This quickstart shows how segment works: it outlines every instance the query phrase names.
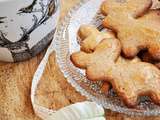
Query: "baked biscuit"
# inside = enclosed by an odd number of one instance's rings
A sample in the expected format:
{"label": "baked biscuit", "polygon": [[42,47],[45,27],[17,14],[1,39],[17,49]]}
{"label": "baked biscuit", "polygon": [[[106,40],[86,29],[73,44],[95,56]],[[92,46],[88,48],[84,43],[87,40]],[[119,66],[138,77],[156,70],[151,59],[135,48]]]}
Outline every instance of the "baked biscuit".
{"label": "baked biscuit", "polygon": [[107,34],[103,32],[99,32],[94,26],[90,25],[83,25],[79,28],[78,35],[79,39],[81,48],[81,50],[88,53],[93,52],[95,48],[99,43],[101,41],[106,38],[112,38],[114,37],[114,33],[109,31],[107,31]]}
{"label": "baked biscuit", "polygon": [[[75,66],[86,70],[86,75],[89,80],[96,81],[103,80],[109,82],[112,86],[113,88],[120,97],[128,107],[135,107],[137,104],[137,98],[142,95],[145,95],[150,97],[152,101],[156,104],[160,104],[160,72],[158,68],[157,68],[153,65],[148,63],[142,62],[139,59],[131,60],[126,59],[120,56],[121,50],[121,45],[119,41],[119,40],[114,37],[110,37],[112,38],[104,38],[97,44],[96,44],[95,48],[91,47],[93,52],[89,53],[82,51],[74,53],[71,56],[71,60]],[[85,36],[83,41],[87,40],[88,41],[92,41],[87,39],[90,38],[96,41],[98,36],[93,36],[96,38],[90,37],[94,34],[90,34],[90,33]],[[100,33],[96,30],[99,35]],[[85,33],[89,32],[87,30]]]}
{"label": "baked biscuit", "polygon": [[[81,50],[87,53],[89,53],[93,52],[95,48],[98,44],[99,42],[105,38],[112,38],[114,37],[114,33],[109,31],[107,31],[107,34],[102,32],[100,32],[92,25],[82,25],[79,29],[78,33],[79,43],[80,41]],[[108,92],[111,87],[109,83],[104,81],[101,88],[101,92],[104,93],[108,93]]]}
{"label": "baked biscuit", "polygon": [[103,22],[104,27],[105,27],[109,28],[117,33],[117,37],[120,41],[122,46],[122,50],[126,58],[127,57],[132,58],[136,56],[139,52],[140,51],[144,49],[148,49],[148,51],[155,60],[160,60],[160,10],[149,10],[152,5],[152,0],[122,0],[122,2],[118,2],[118,0],[107,0],[102,4],[101,9],[102,13],[107,16],[106,17]]}

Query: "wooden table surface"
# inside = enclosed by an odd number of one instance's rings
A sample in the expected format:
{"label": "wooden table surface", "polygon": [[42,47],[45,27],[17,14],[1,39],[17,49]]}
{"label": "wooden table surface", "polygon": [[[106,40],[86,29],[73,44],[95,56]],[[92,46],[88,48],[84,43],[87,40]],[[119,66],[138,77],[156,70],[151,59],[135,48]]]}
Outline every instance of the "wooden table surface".
{"label": "wooden table surface", "polygon": [[[31,104],[30,95],[30,91],[32,79],[33,75],[43,56],[45,52],[44,52],[39,55],[28,61],[19,63],[0,63],[0,120],[41,120],[34,113]],[[60,71],[56,62],[55,57],[55,53],[52,53],[50,57],[38,87],[36,94],[36,102],[41,105],[47,107],[51,109],[58,109],[65,106],[81,101],[85,101],[87,99],[83,96],[82,96],[72,88],[70,84],[68,84],[62,73]],[[160,120],[160,117],[130,117],[125,115],[112,112],[108,110],[106,112],[106,116],[107,120]],[[76,4],[80,0],[62,0],[61,3],[62,7],[61,18],[59,19],[62,19],[69,9],[70,8]]]}

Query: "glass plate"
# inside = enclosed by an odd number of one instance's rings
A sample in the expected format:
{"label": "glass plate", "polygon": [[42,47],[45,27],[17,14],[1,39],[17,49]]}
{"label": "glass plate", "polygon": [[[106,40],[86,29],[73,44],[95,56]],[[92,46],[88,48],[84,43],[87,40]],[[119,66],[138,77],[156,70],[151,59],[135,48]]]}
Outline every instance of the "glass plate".
{"label": "glass plate", "polygon": [[84,71],[74,67],[70,60],[70,56],[72,52],[79,51],[80,47],[77,40],[77,31],[80,25],[85,24],[93,24],[97,26],[99,26],[101,20],[102,20],[103,16],[98,12],[100,6],[103,1],[104,0],[83,0],[76,6],[71,10],[65,18],[59,25],[57,29],[57,33],[55,35],[55,42],[54,46],[57,54],[56,55],[57,61],[59,65],[61,70],[68,81],[73,87],[83,95],[87,97],[88,99],[98,103],[99,104],[101,104],[104,108],[109,109],[116,112],[124,113],[130,115],[156,116],[160,114],[160,107],[156,105],[155,105],[146,97],[142,97],[139,99],[139,103],[138,107],[133,109],[131,108],[127,108],[119,98],[114,92],[113,90],[109,90],[109,95],[103,94],[100,90],[102,83],[100,82],[92,82],[86,79]]}

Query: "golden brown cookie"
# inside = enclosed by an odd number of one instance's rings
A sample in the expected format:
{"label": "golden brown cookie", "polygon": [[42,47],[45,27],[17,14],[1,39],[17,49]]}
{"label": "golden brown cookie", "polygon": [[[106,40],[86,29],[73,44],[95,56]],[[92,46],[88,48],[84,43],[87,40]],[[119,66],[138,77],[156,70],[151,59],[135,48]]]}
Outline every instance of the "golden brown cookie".
{"label": "golden brown cookie", "polygon": [[[122,57],[120,57],[121,49],[121,45],[119,41],[119,40],[114,37],[110,37],[112,38],[104,38],[93,48],[93,52],[89,53],[82,51],[74,53],[71,56],[71,60],[75,66],[80,67],[78,68],[86,69],[86,74],[88,79],[93,81],[97,81],[102,80],[109,82],[113,87],[113,88],[128,107],[134,107],[137,103],[137,98],[142,95],[146,95],[150,97],[153,101],[154,103],[159,104],[160,104],[160,72],[158,68],[157,68],[153,65],[148,63],[142,62],[138,59],[132,60],[128,60]],[[89,38],[94,38],[90,36],[94,35],[89,33],[88,33],[86,38],[85,36],[83,40],[92,41],[87,39]],[[96,37],[92,40],[96,40],[98,39],[96,38],[100,36],[93,36]],[[90,32],[88,30],[84,33]],[[96,29],[97,33],[99,32]],[[80,35],[83,36],[83,34]]]}
{"label": "golden brown cookie", "polygon": [[119,0],[107,0],[102,4],[101,9],[102,13],[107,16],[106,17],[103,22],[104,27],[105,27],[109,28],[113,30],[117,33],[117,36],[120,41],[122,46],[122,50],[125,56],[131,58],[135,57],[139,52],[140,51],[144,49],[148,49],[148,51],[154,59],[159,60],[160,60],[160,10],[149,10],[152,5],[152,0],[122,0],[122,2],[119,2]]}
{"label": "golden brown cookie", "polygon": [[[95,48],[98,44],[99,42],[105,38],[112,38],[114,37],[114,33],[109,31],[108,30],[106,35],[106,33],[99,32],[94,26],[90,25],[82,25],[79,29],[78,33],[79,43],[80,41],[81,50],[87,53],[89,53],[93,52]],[[105,93],[109,93],[108,92],[111,87],[110,84],[107,83],[109,82],[103,82],[103,84],[101,88],[101,92]]]}
{"label": "golden brown cookie", "polygon": [[93,52],[98,43],[102,40],[106,38],[112,38],[114,37],[114,33],[109,31],[107,31],[107,34],[103,32],[99,32],[94,26],[90,25],[82,25],[79,29],[78,34],[80,42],[81,50],[85,52],[89,52],[87,53]]}

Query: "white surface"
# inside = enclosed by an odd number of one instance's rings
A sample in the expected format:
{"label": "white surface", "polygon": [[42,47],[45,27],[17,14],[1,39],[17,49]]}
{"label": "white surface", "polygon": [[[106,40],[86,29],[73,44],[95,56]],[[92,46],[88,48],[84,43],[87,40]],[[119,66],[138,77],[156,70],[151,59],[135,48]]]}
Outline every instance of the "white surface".
{"label": "white surface", "polygon": [[[18,40],[22,36],[18,35],[21,33],[22,35],[22,32],[20,28],[20,26],[24,27],[28,27],[28,28],[32,25],[33,21],[32,23],[32,18],[31,14],[19,15],[17,15],[19,9],[20,9],[25,6],[27,6],[33,1],[31,0],[26,1],[28,0],[23,1],[25,0],[11,0],[6,2],[0,3],[0,17],[8,17],[3,20],[5,22],[2,24],[0,24],[0,30],[1,30],[5,33],[7,33],[7,37],[10,41],[14,42]],[[10,21],[13,20],[12,22]],[[9,27],[4,27],[7,26]]]}

